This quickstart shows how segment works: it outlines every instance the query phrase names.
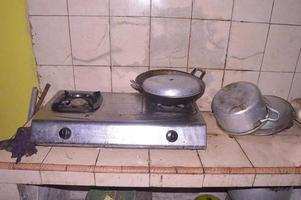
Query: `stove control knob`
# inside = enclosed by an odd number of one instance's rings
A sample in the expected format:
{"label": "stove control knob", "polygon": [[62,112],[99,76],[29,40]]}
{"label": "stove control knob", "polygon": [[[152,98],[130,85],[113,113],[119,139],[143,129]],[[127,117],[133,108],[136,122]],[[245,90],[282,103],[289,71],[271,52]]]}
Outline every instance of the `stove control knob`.
{"label": "stove control knob", "polygon": [[173,130],[169,130],[166,135],[166,139],[170,142],[175,142],[178,138],[178,133],[177,132]]}
{"label": "stove control knob", "polygon": [[60,138],[67,140],[68,139],[71,137],[71,130],[69,128],[65,127],[61,129],[60,128],[59,134]]}

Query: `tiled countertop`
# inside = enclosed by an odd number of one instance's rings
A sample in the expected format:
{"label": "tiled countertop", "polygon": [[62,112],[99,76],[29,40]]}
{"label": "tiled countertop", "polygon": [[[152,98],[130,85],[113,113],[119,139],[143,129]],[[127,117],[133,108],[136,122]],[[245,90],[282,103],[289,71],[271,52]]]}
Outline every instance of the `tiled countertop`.
{"label": "tiled countertop", "polygon": [[240,187],[259,186],[301,186],[301,129],[295,126],[283,132],[273,136],[252,136],[230,137],[218,128],[211,113],[203,113],[208,126],[208,146],[206,150],[176,150],[142,149],[120,149],[98,148],[60,147],[52,147],[38,146],[38,153],[30,157],[24,157],[20,164],[15,164],[15,160],[10,158],[11,154],[5,151],[0,151],[0,183],[48,184],[67,185],[109,186],[132,187],[229,187],[236,186]]}

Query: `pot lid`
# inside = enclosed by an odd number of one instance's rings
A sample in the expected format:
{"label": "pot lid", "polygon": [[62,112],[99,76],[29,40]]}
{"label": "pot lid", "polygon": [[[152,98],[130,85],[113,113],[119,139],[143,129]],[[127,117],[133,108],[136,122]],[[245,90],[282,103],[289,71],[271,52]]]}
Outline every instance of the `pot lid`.
{"label": "pot lid", "polygon": [[198,94],[202,91],[202,87],[200,84],[199,80],[191,75],[169,74],[165,74],[163,75],[158,75],[150,77],[145,80],[144,81],[142,85],[143,90],[147,92],[155,95],[173,98],[181,98],[193,96]]}
{"label": "pot lid", "polygon": [[257,102],[261,100],[262,98],[261,94],[257,86],[252,83],[248,82],[235,82],[237,83],[233,83],[226,86],[220,90],[218,92],[214,97],[212,103],[212,108],[213,112],[221,112],[225,114],[233,114],[241,112],[250,108],[251,107],[255,106]]}

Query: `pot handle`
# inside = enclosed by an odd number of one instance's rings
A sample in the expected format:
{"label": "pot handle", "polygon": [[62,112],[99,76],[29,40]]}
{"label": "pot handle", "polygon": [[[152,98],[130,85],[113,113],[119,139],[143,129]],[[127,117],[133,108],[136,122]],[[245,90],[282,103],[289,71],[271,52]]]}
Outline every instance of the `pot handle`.
{"label": "pot handle", "polygon": [[202,72],[201,73],[199,77],[200,80],[201,78],[201,81],[206,73],[207,72],[203,70],[198,68],[194,68],[190,74],[194,75],[195,76],[197,75],[195,75],[198,70],[198,72]]}
{"label": "pot handle", "polygon": [[267,106],[267,108],[269,111],[270,113],[270,111],[276,113],[277,115],[277,117],[275,118],[266,117],[266,118],[259,121],[262,123],[263,123],[267,121],[273,121],[274,122],[278,120],[280,116],[280,113],[276,110],[272,108],[269,106]]}
{"label": "pot handle", "polygon": [[140,92],[141,90],[142,92],[142,89],[139,84],[135,81],[134,80],[130,80],[131,84],[131,87],[136,90]]}

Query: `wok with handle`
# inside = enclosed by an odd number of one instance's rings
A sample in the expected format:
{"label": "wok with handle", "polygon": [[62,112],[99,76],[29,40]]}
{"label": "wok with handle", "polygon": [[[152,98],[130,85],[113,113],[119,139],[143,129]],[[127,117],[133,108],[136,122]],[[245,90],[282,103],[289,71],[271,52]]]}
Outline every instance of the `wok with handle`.
{"label": "wok with handle", "polygon": [[[205,71],[201,69],[195,68],[191,73],[175,70],[168,70],[164,69],[160,70],[153,70],[145,72],[137,76],[135,80],[131,80],[131,86],[136,90],[143,94],[147,98],[153,102],[162,104],[163,105],[172,105],[187,104],[195,101],[203,95],[205,90],[205,84],[203,80],[202,80],[205,74]],[[199,77],[196,73],[200,73]]]}

